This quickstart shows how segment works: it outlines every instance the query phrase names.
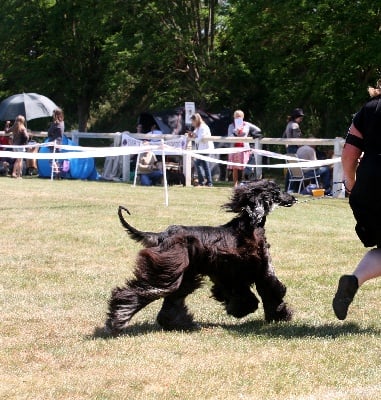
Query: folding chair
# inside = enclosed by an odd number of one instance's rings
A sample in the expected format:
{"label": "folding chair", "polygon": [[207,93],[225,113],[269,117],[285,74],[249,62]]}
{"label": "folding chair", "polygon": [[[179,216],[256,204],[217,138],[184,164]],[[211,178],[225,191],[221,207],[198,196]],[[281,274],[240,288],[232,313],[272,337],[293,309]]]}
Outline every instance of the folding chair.
{"label": "folding chair", "polygon": [[[320,176],[316,171],[316,169],[306,168],[295,166],[293,167],[288,167],[289,178],[287,191],[289,191],[292,183],[299,183],[298,189],[297,193],[300,194],[302,187],[304,190],[306,186],[305,183],[307,181],[309,182],[314,181],[317,187],[319,187],[319,183],[318,179]],[[298,162],[295,160],[287,160],[286,163],[293,163]],[[298,156],[291,154],[288,155],[297,157]]]}

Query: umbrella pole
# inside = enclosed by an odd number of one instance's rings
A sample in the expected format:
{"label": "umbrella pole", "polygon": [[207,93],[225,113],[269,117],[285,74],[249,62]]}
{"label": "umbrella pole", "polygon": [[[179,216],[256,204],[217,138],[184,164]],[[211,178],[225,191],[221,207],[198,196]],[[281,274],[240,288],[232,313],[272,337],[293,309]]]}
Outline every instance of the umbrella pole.
{"label": "umbrella pole", "polygon": [[[51,167],[51,181],[53,181],[54,177],[54,170],[55,160],[53,157]],[[55,154],[56,150],[56,140],[54,140],[53,154]]]}
{"label": "umbrella pole", "polygon": [[164,145],[164,141],[162,138],[161,142],[162,148],[162,159],[163,177],[164,188],[165,198],[165,206],[167,206],[168,208],[169,202],[168,189],[167,180],[166,169],[165,154]]}

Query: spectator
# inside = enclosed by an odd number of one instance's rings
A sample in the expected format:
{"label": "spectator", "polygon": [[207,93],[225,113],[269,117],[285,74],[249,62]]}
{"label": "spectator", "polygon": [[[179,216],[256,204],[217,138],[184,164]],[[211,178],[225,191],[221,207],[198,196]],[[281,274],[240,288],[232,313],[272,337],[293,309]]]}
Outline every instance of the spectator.
{"label": "spectator", "polygon": [[[331,194],[331,189],[330,191],[331,185],[330,168],[327,166],[323,166],[316,168],[304,169],[306,176],[314,177],[314,169],[317,175],[319,175],[326,195]],[[299,147],[296,154],[298,158],[305,160],[316,161],[317,159],[316,152],[314,146],[304,145]]]}
{"label": "spectator", "polygon": [[[205,139],[211,136],[210,128],[204,121],[199,113],[196,113],[191,116],[191,122],[193,127],[195,128],[193,132],[188,132],[188,136],[196,138],[195,139],[196,146],[198,150],[210,150],[214,149],[214,143]],[[210,167],[208,162],[204,160],[199,159],[195,159],[195,165],[197,170],[198,178],[198,186],[204,186],[204,181],[206,178],[206,184],[209,188],[213,186]],[[205,177],[203,174],[202,169],[204,171]]]}
{"label": "spectator", "polygon": [[[4,128],[4,135],[0,136],[0,150],[5,151],[11,151],[11,149],[6,147],[2,147],[2,145],[6,146],[11,144],[10,136],[11,130],[11,125],[10,121],[6,121]],[[13,170],[14,159],[10,157],[3,157],[1,158],[0,159],[0,175],[2,176],[6,176],[10,173],[9,172]]]}
{"label": "spectator", "polygon": [[[289,139],[299,138],[303,135],[300,128],[300,124],[304,118],[304,114],[302,108],[297,108],[292,111],[291,116],[288,117],[287,125],[283,133],[282,137]],[[286,149],[287,154],[296,154],[298,147],[297,145],[287,145]]]}
{"label": "spectator", "polygon": [[368,88],[371,98],[355,116],[351,125],[342,154],[342,161],[344,176],[344,185],[349,197],[349,202],[356,221],[356,233],[365,247],[377,247],[367,252],[351,275],[344,275],[340,277],[337,291],[333,300],[333,309],[338,319],[342,320],[346,318],[348,309],[359,287],[368,280],[381,276],[381,156],[381,80],[378,80],[376,88]]}
{"label": "spectator", "polygon": [[[9,120],[5,122],[4,130],[4,134],[6,134],[0,138],[2,139],[4,138],[8,138],[9,137],[5,136],[11,132],[11,123]],[[3,143],[3,141],[1,141],[1,144],[9,144],[7,143]]]}
{"label": "spectator", "polygon": [[48,138],[50,142],[56,141],[56,144],[59,145],[62,143],[62,139],[64,134],[65,127],[64,122],[64,114],[62,109],[58,108],[53,111],[53,117],[52,115],[53,120],[48,130]]}
{"label": "spectator", "polygon": [[156,124],[154,124],[151,126],[151,130],[147,133],[149,134],[156,135],[162,135],[163,133]]}
{"label": "spectator", "polygon": [[[150,186],[160,184],[162,179],[163,174],[160,168],[155,155],[152,151],[146,151],[148,152],[141,153],[139,159],[138,168],[137,172],[140,176],[141,185],[146,186]],[[144,139],[143,146],[149,146],[149,141]]]}
{"label": "spectator", "polygon": [[[255,125],[244,120],[244,113],[240,110],[236,110],[234,113],[234,122],[228,126],[228,137],[247,137],[250,135],[253,137],[260,137],[261,129]],[[242,148],[245,150],[240,152],[229,154],[228,161],[233,163],[244,164],[248,164],[251,152],[249,143],[247,142],[243,143],[239,142],[234,143],[234,147],[238,148]],[[239,171],[243,171],[245,167],[243,166],[238,166],[228,165],[228,169],[231,169],[233,172],[233,183],[235,187],[238,185],[239,177]]]}
{"label": "spectator", "polygon": [[[12,134],[12,142],[14,146],[25,146],[29,140],[29,136],[26,129],[25,124],[25,120],[24,116],[20,115],[16,117],[15,122],[11,128]],[[12,172],[12,178],[21,178],[23,169],[23,158],[15,159]],[[19,152],[24,152],[26,148],[22,147],[14,147],[12,151]]]}
{"label": "spectator", "polygon": [[[53,111],[53,117],[52,115],[53,120],[48,130],[48,142],[55,142],[55,145],[62,145],[62,140],[64,133],[65,128],[64,123],[64,114],[62,109],[58,108]],[[60,177],[60,164],[54,160],[52,163],[53,173],[58,177]],[[55,151],[56,153],[60,150],[54,147],[50,147],[51,152]]]}
{"label": "spectator", "polygon": [[[291,113],[291,114],[287,119],[287,125],[283,133],[282,138],[292,139],[295,138],[299,138],[303,135],[300,128],[300,124],[304,118],[304,114],[302,108],[295,108]],[[298,149],[298,145],[286,145],[286,153],[292,155],[296,155]],[[287,190],[290,176],[288,170],[286,174],[285,185],[285,190]]]}

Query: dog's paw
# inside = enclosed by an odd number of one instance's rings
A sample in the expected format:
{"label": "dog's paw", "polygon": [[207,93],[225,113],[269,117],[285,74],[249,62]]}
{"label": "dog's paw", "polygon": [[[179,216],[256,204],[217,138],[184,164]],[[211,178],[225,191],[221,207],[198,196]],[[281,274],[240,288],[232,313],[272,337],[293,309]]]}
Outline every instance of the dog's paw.
{"label": "dog's paw", "polygon": [[162,311],[158,314],[157,318],[157,322],[164,330],[169,331],[191,331],[200,330],[200,326],[193,321],[193,315],[189,313],[185,313],[174,316],[171,309],[169,313],[168,310],[166,312]]}
{"label": "dog's paw", "polygon": [[114,322],[110,319],[109,319],[107,320],[106,320],[103,330],[104,334],[108,336],[115,337],[121,334],[122,333],[122,329],[117,328],[113,323]]}
{"label": "dog's paw", "polygon": [[236,318],[242,318],[246,316],[251,313],[254,313],[258,308],[259,302],[255,295],[251,294],[250,296],[242,297],[237,296],[229,298],[226,304],[226,310],[227,314],[234,316]]}
{"label": "dog's paw", "polygon": [[265,312],[265,316],[266,322],[278,322],[285,321],[283,322],[291,321],[293,316],[293,311],[291,308],[290,309],[286,303],[282,302],[276,309],[275,311],[271,312]]}

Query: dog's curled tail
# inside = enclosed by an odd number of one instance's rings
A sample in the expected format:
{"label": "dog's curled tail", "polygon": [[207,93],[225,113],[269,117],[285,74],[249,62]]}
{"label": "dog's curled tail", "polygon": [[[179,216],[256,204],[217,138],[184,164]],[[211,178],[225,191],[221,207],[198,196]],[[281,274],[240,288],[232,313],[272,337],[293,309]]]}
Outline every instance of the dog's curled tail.
{"label": "dog's curled tail", "polygon": [[138,242],[142,242],[146,247],[152,247],[158,245],[158,236],[156,233],[139,231],[128,223],[125,219],[123,215],[124,210],[128,215],[131,215],[129,211],[126,207],[120,205],[118,209],[118,213],[119,219],[122,225],[126,230],[130,237],[134,240]]}

